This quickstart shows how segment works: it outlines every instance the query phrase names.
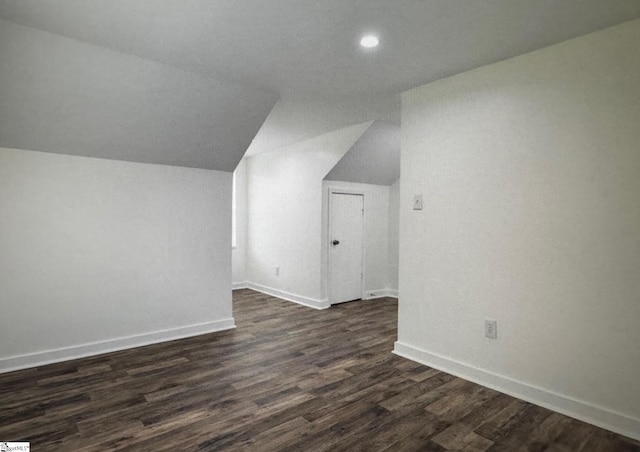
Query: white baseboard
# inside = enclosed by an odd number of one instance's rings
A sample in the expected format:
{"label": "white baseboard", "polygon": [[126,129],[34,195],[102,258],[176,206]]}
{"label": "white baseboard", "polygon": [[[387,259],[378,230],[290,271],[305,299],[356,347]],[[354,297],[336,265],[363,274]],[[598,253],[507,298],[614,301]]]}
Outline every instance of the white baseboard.
{"label": "white baseboard", "polygon": [[370,290],[366,290],[363,299],[368,300],[379,298],[387,297],[398,298],[398,291],[393,289],[385,288],[386,289]]}
{"label": "white baseboard", "polygon": [[579,400],[500,375],[473,366],[396,341],[393,353],[403,357],[487,387],[594,425],[640,441],[640,419],[639,419]]}
{"label": "white baseboard", "polygon": [[398,299],[399,297],[399,293],[397,289],[387,289],[387,295],[385,296]]}
{"label": "white baseboard", "polygon": [[330,304],[328,300],[319,300],[283,291],[273,288],[250,282],[248,282],[248,288],[262,293],[309,307],[320,310],[329,308]]}
{"label": "white baseboard", "polygon": [[249,287],[249,283],[246,281],[242,281],[244,282],[236,282],[232,283],[232,290],[246,289]]}
{"label": "white baseboard", "polygon": [[221,320],[137,335],[78,345],[0,359],[0,373],[8,372],[91,356],[173,340],[185,338],[235,328],[235,322],[233,318]]}

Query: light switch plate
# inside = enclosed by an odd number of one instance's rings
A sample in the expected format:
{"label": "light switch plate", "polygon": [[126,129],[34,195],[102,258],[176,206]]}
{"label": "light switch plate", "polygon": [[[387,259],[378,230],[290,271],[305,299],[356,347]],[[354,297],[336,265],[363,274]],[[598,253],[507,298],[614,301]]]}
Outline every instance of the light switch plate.
{"label": "light switch plate", "polygon": [[414,195],[413,204],[413,210],[422,210],[423,208],[423,195],[421,194],[416,194]]}

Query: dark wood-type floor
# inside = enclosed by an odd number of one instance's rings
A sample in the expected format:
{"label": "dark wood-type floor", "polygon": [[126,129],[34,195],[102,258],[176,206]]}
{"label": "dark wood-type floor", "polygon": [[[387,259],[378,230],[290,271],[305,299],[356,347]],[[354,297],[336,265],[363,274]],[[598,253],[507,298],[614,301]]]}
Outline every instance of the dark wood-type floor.
{"label": "dark wood-type floor", "polygon": [[246,290],[234,292],[234,312],[238,329],[0,375],[0,441],[31,441],[32,451],[158,451],[269,450],[312,451],[328,450],[363,451],[456,450],[479,451],[640,451],[639,443],[399,357],[391,354],[396,335],[397,301],[390,299],[342,304],[321,312]]}

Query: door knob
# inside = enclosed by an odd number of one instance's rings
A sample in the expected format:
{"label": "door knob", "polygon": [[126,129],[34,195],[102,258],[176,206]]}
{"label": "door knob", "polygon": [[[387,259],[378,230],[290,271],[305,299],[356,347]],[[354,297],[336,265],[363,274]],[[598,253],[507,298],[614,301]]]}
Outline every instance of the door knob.
{"label": "door knob", "polygon": [[340,243],[339,240],[333,240],[332,242],[332,246],[333,244],[334,246],[339,244]]}

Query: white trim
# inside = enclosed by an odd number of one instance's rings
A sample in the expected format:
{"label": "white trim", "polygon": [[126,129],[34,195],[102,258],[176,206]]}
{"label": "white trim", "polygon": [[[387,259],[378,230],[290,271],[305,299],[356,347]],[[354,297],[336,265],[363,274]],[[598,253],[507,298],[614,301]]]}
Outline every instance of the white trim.
{"label": "white trim", "polygon": [[232,290],[245,289],[246,289],[249,287],[249,283],[248,281],[244,281],[242,282],[236,282],[232,283]]}
{"label": "white trim", "polygon": [[395,345],[393,353],[397,355],[443,371],[459,377],[552,410],[574,418],[640,441],[640,419],[629,416],[618,412],[545,389],[538,387],[464,363],[402,343],[398,341]]}
{"label": "white trim", "polygon": [[250,282],[247,283],[248,288],[262,293],[309,307],[320,310],[329,308],[330,304],[328,299],[320,300],[298,295],[266,286]]}
{"label": "white trim", "polygon": [[221,331],[236,328],[234,318],[225,319],[153,332],[78,345],[0,359],[0,373],[8,372],[91,356],[137,347]]}
{"label": "white trim", "polygon": [[368,300],[387,297],[398,298],[398,291],[396,290],[385,288],[387,289],[369,290],[365,290],[363,300]]}
{"label": "white trim", "polygon": [[382,298],[386,296],[386,290],[384,289],[380,289],[376,290],[365,290],[362,299],[365,300],[370,300],[375,299]]}
{"label": "white trim", "polygon": [[398,299],[399,297],[399,291],[396,289],[387,289],[387,296],[389,297]]}

